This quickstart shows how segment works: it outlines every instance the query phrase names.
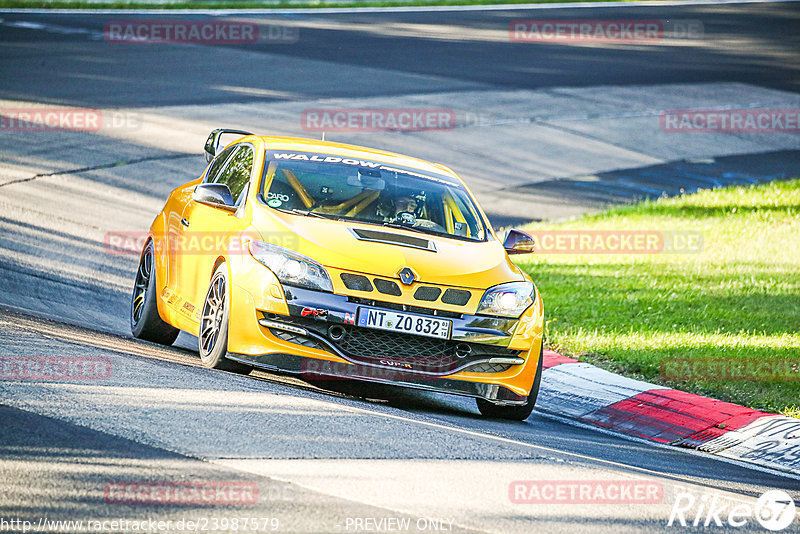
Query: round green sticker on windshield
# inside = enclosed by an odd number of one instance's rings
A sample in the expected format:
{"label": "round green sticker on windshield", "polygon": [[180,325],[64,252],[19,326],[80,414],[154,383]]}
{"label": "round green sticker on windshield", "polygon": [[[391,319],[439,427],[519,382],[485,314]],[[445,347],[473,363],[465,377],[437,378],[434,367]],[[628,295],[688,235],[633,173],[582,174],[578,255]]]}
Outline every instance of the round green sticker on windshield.
{"label": "round green sticker on windshield", "polygon": [[276,208],[281,206],[283,202],[281,200],[273,198],[273,199],[268,200],[267,205],[271,207]]}

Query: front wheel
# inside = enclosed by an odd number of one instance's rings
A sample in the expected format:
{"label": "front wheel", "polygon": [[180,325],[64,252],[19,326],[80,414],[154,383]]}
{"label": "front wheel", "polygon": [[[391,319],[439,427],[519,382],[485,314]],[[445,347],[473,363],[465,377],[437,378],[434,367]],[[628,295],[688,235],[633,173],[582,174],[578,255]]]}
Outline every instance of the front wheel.
{"label": "front wheel", "polygon": [[250,373],[251,367],[226,359],[228,340],[229,310],[227,294],[228,283],[227,268],[223,262],[216,270],[213,276],[204,302],[201,319],[199,337],[199,351],[202,363],[205,367],[224,370],[244,374]]}
{"label": "front wheel", "polygon": [[522,421],[528,418],[533,411],[538,395],[543,367],[543,348],[540,348],[539,362],[537,368],[537,373],[528,398],[524,404],[520,405],[500,405],[494,404],[482,398],[476,399],[478,409],[483,416],[491,418]]}
{"label": "front wheel", "polygon": [[154,249],[152,241],[148,241],[142,252],[132,294],[130,312],[130,321],[132,334],[137,338],[165,345],[170,345],[176,340],[180,331],[163,321],[158,313],[157,300],[157,288],[154,257]]}

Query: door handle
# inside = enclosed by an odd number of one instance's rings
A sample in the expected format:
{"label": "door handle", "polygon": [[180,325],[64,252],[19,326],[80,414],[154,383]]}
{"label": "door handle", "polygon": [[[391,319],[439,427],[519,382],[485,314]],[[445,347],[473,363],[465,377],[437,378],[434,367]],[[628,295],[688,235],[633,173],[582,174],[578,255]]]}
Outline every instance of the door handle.
{"label": "door handle", "polygon": [[189,227],[190,223],[189,222],[186,218],[182,218],[181,220],[181,224],[185,227]]}

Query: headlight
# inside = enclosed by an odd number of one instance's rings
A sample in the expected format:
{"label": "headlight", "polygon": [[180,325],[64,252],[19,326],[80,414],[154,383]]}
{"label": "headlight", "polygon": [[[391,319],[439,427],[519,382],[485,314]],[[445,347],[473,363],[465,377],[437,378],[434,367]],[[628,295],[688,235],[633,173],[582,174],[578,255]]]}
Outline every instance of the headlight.
{"label": "headlight", "polygon": [[533,303],[534,289],[534,285],[530,282],[515,282],[502,284],[488,289],[484,294],[478,308],[477,313],[496,315],[508,317],[518,317]]}
{"label": "headlight", "polygon": [[333,288],[329,275],[322,265],[310,258],[282,247],[258,240],[250,240],[249,245],[249,251],[254,258],[273,272],[281,282],[307,288],[332,292]]}

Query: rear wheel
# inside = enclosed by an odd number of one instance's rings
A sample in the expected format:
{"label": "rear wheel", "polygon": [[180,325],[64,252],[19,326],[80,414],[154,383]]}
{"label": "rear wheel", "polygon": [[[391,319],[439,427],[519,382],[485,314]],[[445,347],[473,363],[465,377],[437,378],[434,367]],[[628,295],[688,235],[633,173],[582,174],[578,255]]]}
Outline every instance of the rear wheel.
{"label": "rear wheel", "polygon": [[528,400],[523,405],[498,405],[481,398],[476,399],[478,409],[483,416],[491,418],[504,419],[521,421],[527,419],[533,411],[538,395],[543,367],[543,348],[541,348],[536,375]]}
{"label": "rear wheel", "polygon": [[244,374],[250,373],[251,367],[233,361],[226,358],[228,341],[229,305],[227,297],[228,280],[226,264],[222,263],[215,271],[204,301],[198,338],[200,355],[203,365],[209,368],[219,369]]}
{"label": "rear wheel", "polygon": [[158,312],[157,301],[157,289],[154,258],[154,249],[152,241],[148,241],[143,250],[140,259],[131,300],[130,317],[131,331],[136,338],[170,346],[177,338],[180,331],[163,321]]}

